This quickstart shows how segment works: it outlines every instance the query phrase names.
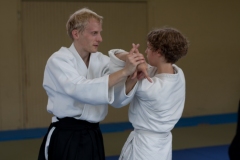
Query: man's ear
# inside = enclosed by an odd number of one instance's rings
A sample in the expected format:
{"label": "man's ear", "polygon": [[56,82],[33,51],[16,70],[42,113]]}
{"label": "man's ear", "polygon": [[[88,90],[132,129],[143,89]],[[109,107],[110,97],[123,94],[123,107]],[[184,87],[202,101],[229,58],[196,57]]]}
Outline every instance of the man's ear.
{"label": "man's ear", "polygon": [[75,29],[72,31],[72,35],[73,39],[78,39],[79,37],[79,31]]}
{"label": "man's ear", "polygon": [[159,50],[155,53],[157,53],[157,57],[161,57],[162,55],[160,50]]}

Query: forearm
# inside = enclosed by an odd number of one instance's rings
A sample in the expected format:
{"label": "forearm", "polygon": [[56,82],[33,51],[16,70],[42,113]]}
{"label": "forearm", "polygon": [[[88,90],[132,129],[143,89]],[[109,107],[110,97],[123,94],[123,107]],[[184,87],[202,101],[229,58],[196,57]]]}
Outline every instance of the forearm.
{"label": "forearm", "polygon": [[111,87],[115,85],[124,79],[128,77],[127,76],[131,75],[136,71],[136,67],[140,64],[144,62],[146,62],[145,61],[144,57],[140,54],[139,53],[135,54],[134,55],[135,48],[133,47],[130,51],[129,53],[122,50],[120,52],[113,54],[115,53],[110,53],[110,57],[112,56],[116,57],[122,61],[126,62],[125,63],[124,68],[116,72],[109,75],[109,87]]}
{"label": "forearm", "polygon": [[127,78],[128,74],[126,73],[125,69],[122,69],[109,75],[109,82],[108,83],[109,87],[111,87],[115,85],[124,79]]}
{"label": "forearm", "polygon": [[125,62],[126,62],[127,56],[129,53],[127,52],[122,52],[115,54],[116,57]]}
{"label": "forearm", "polygon": [[125,84],[126,90],[126,94],[128,94],[134,87],[137,82],[137,81],[136,77],[135,79],[131,79],[131,76],[129,76]]}

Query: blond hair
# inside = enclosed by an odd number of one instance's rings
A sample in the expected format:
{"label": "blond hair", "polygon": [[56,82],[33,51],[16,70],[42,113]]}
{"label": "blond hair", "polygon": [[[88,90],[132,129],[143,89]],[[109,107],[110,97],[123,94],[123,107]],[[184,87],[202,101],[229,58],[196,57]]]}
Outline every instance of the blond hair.
{"label": "blond hair", "polygon": [[70,16],[66,24],[67,33],[72,40],[73,40],[72,32],[75,28],[76,29],[80,32],[84,31],[84,30],[90,19],[95,19],[100,23],[102,24],[103,19],[104,18],[91,10],[86,8],[81,8],[83,9],[78,10]]}

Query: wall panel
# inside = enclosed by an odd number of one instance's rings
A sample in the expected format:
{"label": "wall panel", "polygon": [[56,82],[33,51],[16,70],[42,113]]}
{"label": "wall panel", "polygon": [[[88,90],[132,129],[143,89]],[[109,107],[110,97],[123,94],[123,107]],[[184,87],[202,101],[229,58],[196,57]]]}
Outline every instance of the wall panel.
{"label": "wall panel", "polygon": [[22,116],[23,116],[22,103],[22,81],[21,54],[21,17],[20,13],[21,9],[21,4],[20,0],[14,0],[10,1],[0,1],[0,17],[1,21],[0,32],[0,46],[1,50],[0,55],[0,130],[8,130],[22,128],[23,121]]}

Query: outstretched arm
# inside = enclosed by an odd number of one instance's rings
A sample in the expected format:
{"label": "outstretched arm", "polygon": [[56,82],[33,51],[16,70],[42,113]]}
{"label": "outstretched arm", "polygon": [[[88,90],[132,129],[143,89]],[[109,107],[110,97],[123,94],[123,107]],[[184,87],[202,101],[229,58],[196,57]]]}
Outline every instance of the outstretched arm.
{"label": "outstretched arm", "polygon": [[133,77],[129,76],[126,81],[125,84],[125,88],[126,86],[125,90],[126,88],[125,93],[126,95],[133,89],[138,80],[137,79],[137,78],[132,79],[132,78]]}
{"label": "outstretched arm", "polygon": [[136,69],[132,75],[130,77],[129,75],[125,84],[126,90],[126,95],[127,94],[131,91],[137,82],[138,79],[141,79],[146,78],[150,81],[148,82],[152,82],[149,76],[148,77],[147,69],[147,65],[145,61],[145,59],[141,53],[139,53],[138,49],[139,45],[137,44],[138,45],[133,44],[133,48],[136,48],[128,53],[129,52],[121,52],[116,54],[115,56],[121,60],[127,62],[129,60],[130,56],[137,55],[141,57],[144,61],[138,65]]}
{"label": "outstretched arm", "polygon": [[133,74],[136,69],[137,66],[145,61],[144,57],[140,54],[132,54],[135,52],[136,48],[137,47],[133,46],[129,53],[130,54],[120,54],[123,56],[120,58],[124,58],[125,64],[124,68],[116,72],[109,75],[109,87],[111,87],[115,85],[121,81],[128,76],[132,74]]}
{"label": "outstretched arm", "polygon": [[134,54],[134,55],[136,54],[143,58],[144,60],[145,61],[139,64],[138,65],[134,73],[131,75],[132,79],[137,78],[139,80],[145,78],[147,78],[149,82],[153,83],[152,82],[152,81],[149,76],[147,71],[148,67],[147,62],[146,64],[145,59],[141,53],[140,54],[138,50],[139,44],[135,45],[136,44],[133,44],[133,48],[135,48],[134,52],[133,53],[127,52],[121,52],[116,54],[115,56],[121,60],[125,62],[128,58],[129,54]]}

